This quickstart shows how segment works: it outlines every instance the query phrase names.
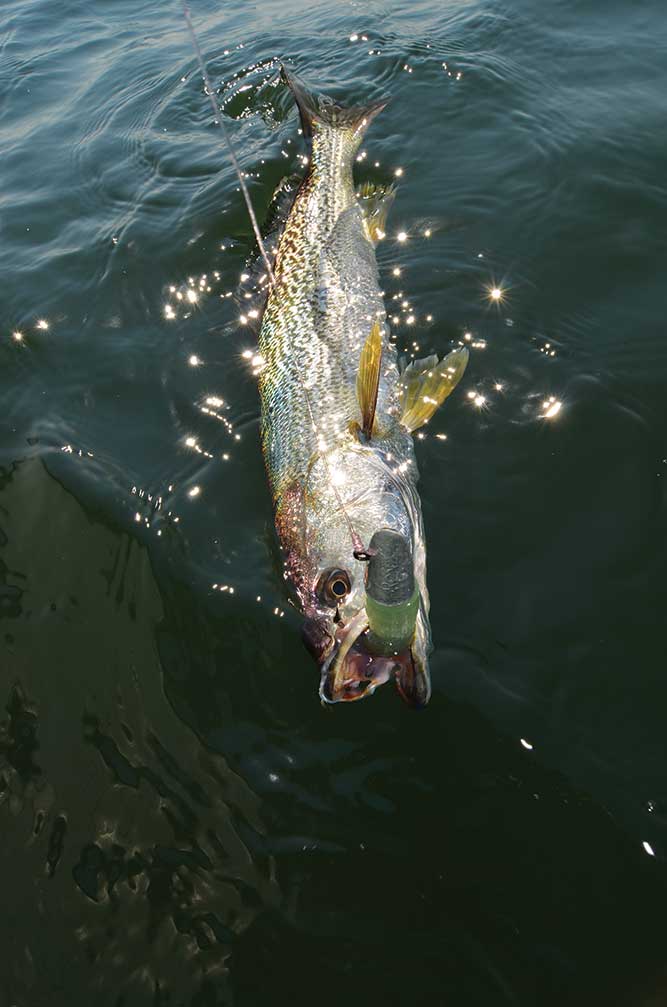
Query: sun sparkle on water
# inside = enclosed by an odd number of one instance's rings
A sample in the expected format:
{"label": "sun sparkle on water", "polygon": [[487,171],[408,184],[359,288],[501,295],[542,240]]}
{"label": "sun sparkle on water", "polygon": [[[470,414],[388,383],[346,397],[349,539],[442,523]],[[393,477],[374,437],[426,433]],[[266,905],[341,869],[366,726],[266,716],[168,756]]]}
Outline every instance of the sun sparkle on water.
{"label": "sun sparkle on water", "polygon": [[551,419],[558,415],[562,407],[562,402],[556,399],[552,396],[550,399],[544,402],[542,408],[544,409],[543,418]]}

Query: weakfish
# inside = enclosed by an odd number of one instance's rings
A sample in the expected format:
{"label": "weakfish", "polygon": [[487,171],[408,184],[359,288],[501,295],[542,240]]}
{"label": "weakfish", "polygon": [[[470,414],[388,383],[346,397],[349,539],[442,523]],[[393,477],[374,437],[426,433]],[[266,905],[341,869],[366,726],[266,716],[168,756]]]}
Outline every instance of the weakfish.
{"label": "weakfish", "polygon": [[303,640],[320,668],[320,698],[326,703],[355,700],[372,694],[380,684],[393,679],[402,697],[414,707],[427,704],[431,691],[428,659],[431,648],[425,543],[413,435],[431,417],[460,380],[469,358],[464,346],[453,350],[441,361],[434,355],[400,368],[380,289],[374,246],[383,236],[395,189],[367,184],[355,191],[353,166],[363,135],[386,103],[344,107],[324,96],[315,96],[284,67],[282,72],[296,102],[309,151],[307,171],[297,191],[279,239],[259,334],[262,447],[275,510],[275,522],[284,562],[284,573],[303,617]]}
{"label": "weakfish", "polygon": [[284,572],[303,617],[303,640],[320,668],[320,698],[325,704],[355,700],[372,694],[378,686],[393,678],[402,697],[412,706],[425,706],[431,693],[428,657],[432,649],[426,576],[426,549],[412,433],[428,422],[460,380],[468,362],[468,349],[459,346],[440,361],[435,354],[400,368],[380,289],[375,247],[384,235],[388,211],[396,193],[393,188],[366,184],[355,193],[352,165],[366,130],[386,103],[344,107],[327,97],[314,95],[284,67],[281,72],[298,106],[303,134],[309,146],[308,168],[289,210],[271,263],[231,141],[217,105],[185,0],[182,9],[215,119],[223,134],[256,236],[269,289],[259,331],[262,447],[274,505],[276,528],[284,559]]}

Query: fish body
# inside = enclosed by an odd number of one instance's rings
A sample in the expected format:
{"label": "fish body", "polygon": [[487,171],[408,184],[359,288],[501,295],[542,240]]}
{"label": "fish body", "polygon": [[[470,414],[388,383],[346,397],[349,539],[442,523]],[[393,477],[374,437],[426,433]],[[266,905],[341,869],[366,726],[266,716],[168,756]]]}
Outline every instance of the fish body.
{"label": "fish body", "polygon": [[[344,109],[323,98],[315,99],[294,78],[287,79],[299,105],[304,132],[311,140],[309,163],[280,238],[273,269],[275,279],[265,307],[259,337],[259,350],[264,362],[260,377],[262,445],[275,508],[276,526],[284,557],[284,568],[305,618],[304,638],[321,665],[321,697],[328,702],[360,698],[393,676],[406,700],[422,706],[431,695],[427,657],[430,647],[425,547],[420,501],[416,488],[418,475],[411,432],[404,422],[406,390],[390,335],[380,286],[374,244],[383,214],[380,198],[365,204],[354,192],[353,163],[364,132],[383,105]],[[419,601],[414,639],[403,653],[372,653],[367,647],[366,586],[370,543],[378,529],[390,530],[407,542]],[[378,369],[368,368],[370,338],[380,354]],[[360,370],[376,380],[371,392],[360,389]]]}

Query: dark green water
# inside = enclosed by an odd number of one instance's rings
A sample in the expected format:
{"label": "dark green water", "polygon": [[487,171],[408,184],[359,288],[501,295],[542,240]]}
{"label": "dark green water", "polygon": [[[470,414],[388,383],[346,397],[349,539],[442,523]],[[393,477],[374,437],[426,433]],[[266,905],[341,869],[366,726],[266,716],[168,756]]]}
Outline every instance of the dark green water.
{"label": "dark green water", "polygon": [[[253,242],[235,177],[212,122],[177,3],[142,0],[6,0],[0,15],[0,852],[0,1007],[374,1005],[658,1007],[667,1003],[665,928],[667,812],[665,625],[666,346],[664,317],[667,229],[664,8],[657,0],[365,4],[195,2],[193,15],[260,217],[278,180],[299,165],[295,112],[276,75],[284,58],[311,84],[349,100],[392,98],[370,132],[358,177],[387,181],[404,169],[380,265],[401,341],[442,353],[470,332],[471,362],[465,380],[419,444],[432,602],[434,698],[425,713],[411,713],[388,685],[369,701],[326,712],[317,703],[317,672],[300,645],[298,622],[282,590],[258,439],[256,386],[243,351],[253,348],[232,296]],[[485,297],[495,282],[506,291],[500,306]]]}

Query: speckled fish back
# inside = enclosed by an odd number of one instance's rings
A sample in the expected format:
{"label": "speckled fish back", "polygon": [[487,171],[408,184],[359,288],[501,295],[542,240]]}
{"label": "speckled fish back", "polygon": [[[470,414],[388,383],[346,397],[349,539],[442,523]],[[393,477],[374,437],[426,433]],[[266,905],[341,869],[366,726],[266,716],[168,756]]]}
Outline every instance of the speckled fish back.
{"label": "speckled fish back", "polygon": [[[315,453],[331,448],[360,417],[356,396],[356,379],[361,349],[375,317],[384,320],[385,314],[379,285],[374,249],[366,235],[353,184],[352,163],[360,141],[351,131],[315,124],[309,171],[297,194],[280,241],[275,266],[276,283],[269,296],[260,331],[259,348],[265,364],[259,379],[262,408],[262,439],[267,469],[276,506],[285,490],[305,475]],[[398,379],[393,346],[386,345],[377,414],[392,414]]]}

